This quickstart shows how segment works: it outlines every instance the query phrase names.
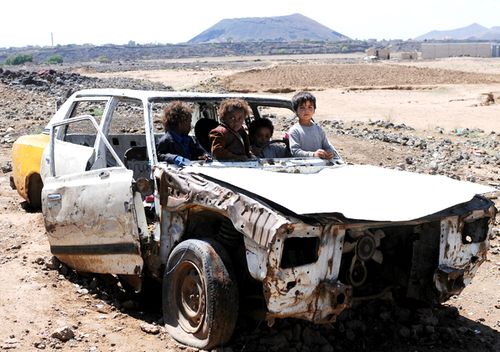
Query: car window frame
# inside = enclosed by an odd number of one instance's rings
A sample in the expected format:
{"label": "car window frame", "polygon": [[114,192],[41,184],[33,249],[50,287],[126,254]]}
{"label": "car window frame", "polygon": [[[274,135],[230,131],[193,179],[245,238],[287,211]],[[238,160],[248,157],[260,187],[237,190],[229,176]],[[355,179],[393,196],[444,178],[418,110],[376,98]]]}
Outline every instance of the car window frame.
{"label": "car window frame", "polygon": [[[49,175],[51,177],[56,177],[55,166],[55,141],[58,136],[56,130],[58,127],[66,125],[71,123],[75,123],[83,121],[90,121],[93,126],[97,131],[96,136],[99,136],[101,141],[103,142],[117,162],[118,165],[113,167],[121,167],[125,168],[125,166],[119,157],[114,150],[99,126],[96,121],[94,117],[90,115],[82,115],[84,116],[79,116],[69,119],[69,118],[59,122],[53,123],[50,128],[49,155],[50,160]],[[94,144],[94,150],[96,147]]]}

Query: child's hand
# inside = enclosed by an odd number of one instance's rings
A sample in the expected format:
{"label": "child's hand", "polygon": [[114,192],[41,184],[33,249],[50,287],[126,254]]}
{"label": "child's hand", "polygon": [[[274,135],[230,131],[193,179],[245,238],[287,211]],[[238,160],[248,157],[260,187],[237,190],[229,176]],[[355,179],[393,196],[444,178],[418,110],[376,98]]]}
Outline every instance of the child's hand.
{"label": "child's hand", "polygon": [[199,155],[198,160],[204,160],[208,162],[214,161],[213,160],[213,159],[211,155],[209,154],[204,154],[200,156]]}
{"label": "child's hand", "polygon": [[263,147],[262,149],[262,147],[258,147],[254,145],[254,146],[251,147],[251,152],[255,155],[261,155]]}
{"label": "child's hand", "polygon": [[328,160],[333,158],[333,153],[331,152],[326,151],[322,149],[319,149],[314,152],[314,156],[323,159],[328,159]]}

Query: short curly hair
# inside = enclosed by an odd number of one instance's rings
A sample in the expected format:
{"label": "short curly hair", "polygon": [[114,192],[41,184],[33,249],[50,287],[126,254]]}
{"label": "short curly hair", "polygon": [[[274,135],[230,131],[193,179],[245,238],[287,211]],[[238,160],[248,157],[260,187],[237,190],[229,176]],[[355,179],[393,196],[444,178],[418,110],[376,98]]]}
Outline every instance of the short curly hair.
{"label": "short curly hair", "polygon": [[232,114],[237,111],[241,111],[248,117],[251,113],[250,107],[246,101],[242,99],[234,98],[226,99],[219,105],[218,114],[221,121],[223,121]]}
{"label": "short curly hair", "polygon": [[260,128],[267,128],[271,131],[271,137],[274,131],[274,127],[271,120],[267,118],[257,118],[252,121],[249,126],[249,137],[252,144],[254,144],[255,140],[255,136],[257,132]]}
{"label": "short curly hair", "polygon": [[299,107],[299,106],[303,104],[308,101],[312,103],[312,104],[315,110],[316,108],[316,97],[312,94],[309,92],[305,91],[301,91],[297,93],[292,97],[292,103],[293,109],[296,113]]}
{"label": "short curly hair", "polygon": [[177,128],[181,122],[186,120],[192,117],[192,110],[187,104],[180,101],[173,101],[166,106],[163,112],[162,121],[165,131],[171,130]]}

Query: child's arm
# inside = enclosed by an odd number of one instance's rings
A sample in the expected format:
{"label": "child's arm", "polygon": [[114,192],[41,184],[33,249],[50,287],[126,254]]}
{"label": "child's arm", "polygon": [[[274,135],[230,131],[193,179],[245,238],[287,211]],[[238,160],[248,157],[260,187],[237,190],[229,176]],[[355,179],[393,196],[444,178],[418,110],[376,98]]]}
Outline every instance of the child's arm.
{"label": "child's arm", "polygon": [[166,162],[172,164],[176,163],[175,162],[175,158],[179,156],[179,154],[177,150],[176,145],[173,141],[167,138],[163,137],[164,138],[161,138],[156,148],[157,150],[157,156],[159,161]]}
{"label": "child's arm", "polygon": [[322,149],[332,154],[332,158],[333,157],[338,154],[333,146],[328,139],[324,131],[320,126],[321,141]]}

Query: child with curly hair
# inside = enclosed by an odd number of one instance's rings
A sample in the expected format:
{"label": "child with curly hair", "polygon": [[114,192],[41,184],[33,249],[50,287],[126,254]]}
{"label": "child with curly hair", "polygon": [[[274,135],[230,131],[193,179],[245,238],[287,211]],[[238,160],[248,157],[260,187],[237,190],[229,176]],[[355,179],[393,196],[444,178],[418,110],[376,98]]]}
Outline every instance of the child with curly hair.
{"label": "child with curly hair", "polygon": [[243,126],[245,119],[249,116],[251,111],[247,102],[242,99],[231,98],[223,101],[219,108],[218,113],[221,124],[217,127],[210,131],[209,136],[211,147],[211,151],[214,157],[219,160],[236,161],[244,161],[250,159],[255,158],[250,149],[249,137]]}
{"label": "child with curly hair", "polygon": [[180,101],[173,101],[165,107],[163,115],[163,122],[165,133],[161,138],[157,146],[157,155],[159,161],[165,161],[168,163],[174,163],[181,166],[189,164],[191,160],[210,160],[210,156],[197,141],[188,135],[191,129],[192,113],[192,109],[186,104]]}

